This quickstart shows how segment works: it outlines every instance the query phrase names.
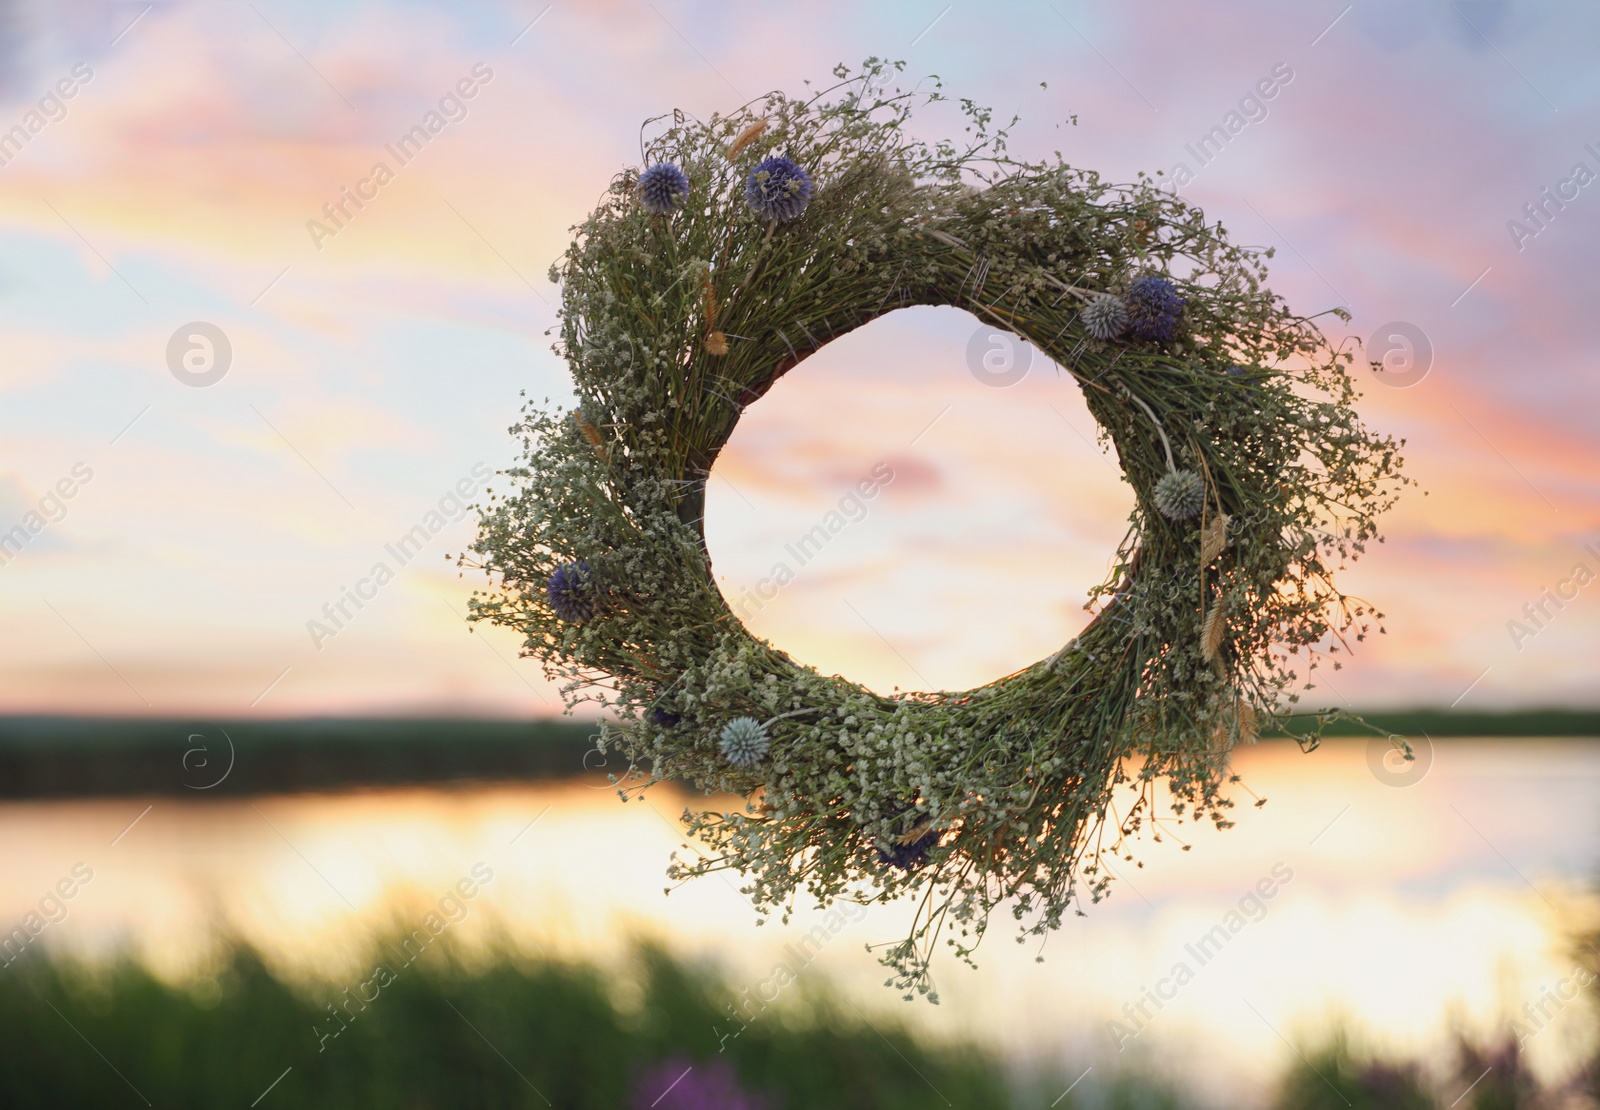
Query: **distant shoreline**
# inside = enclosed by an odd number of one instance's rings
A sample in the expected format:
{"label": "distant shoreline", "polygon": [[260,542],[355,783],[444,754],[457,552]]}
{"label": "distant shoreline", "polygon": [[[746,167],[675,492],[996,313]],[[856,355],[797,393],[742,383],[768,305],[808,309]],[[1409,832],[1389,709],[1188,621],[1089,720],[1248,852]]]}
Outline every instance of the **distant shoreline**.
{"label": "distant shoreline", "polygon": [[[1366,710],[1359,713],[1372,727],[1405,736],[1426,735],[1434,739],[1543,737],[1600,739],[1600,709],[1571,709],[1553,708],[1500,711],[1462,711],[1428,708]],[[1350,723],[1336,722],[1329,725],[1325,733],[1329,737],[1372,736],[1371,731]]]}
{"label": "distant shoreline", "polygon": [[[397,786],[546,781],[621,770],[619,755],[601,756],[595,744],[599,723],[558,719],[340,718],[222,721],[193,718],[0,716],[0,800],[155,795],[191,798],[336,791]],[[1362,715],[1377,729],[1409,737],[1426,735],[1433,740],[1483,738],[1600,738],[1600,710],[1548,709],[1490,712],[1408,709],[1371,711]],[[1352,724],[1334,723],[1324,735],[1354,738],[1373,734]]]}
{"label": "distant shoreline", "polygon": [[482,782],[527,782],[602,773],[619,767],[619,755],[601,756],[596,750],[597,723],[567,720],[506,720],[401,718],[334,718],[227,720],[196,718],[18,717],[0,717],[0,799],[56,798],[155,795],[195,798]]}

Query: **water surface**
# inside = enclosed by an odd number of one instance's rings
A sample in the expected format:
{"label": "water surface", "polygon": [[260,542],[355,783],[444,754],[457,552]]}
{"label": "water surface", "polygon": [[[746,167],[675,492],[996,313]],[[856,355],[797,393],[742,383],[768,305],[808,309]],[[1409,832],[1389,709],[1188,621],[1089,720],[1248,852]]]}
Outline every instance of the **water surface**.
{"label": "water surface", "polygon": [[[1059,1062],[1064,1069],[1150,1057],[1207,1093],[1254,1101],[1298,1041],[1342,1018],[1390,1052],[1436,1052],[1456,1026],[1491,1034],[1575,967],[1566,939],[1600,864],[1600,745],[1590,741],[1480,740],[1440,743],[1421,782],[1396,787],[1372,770],[1364,742],[1334,741],[1308,756],[1291,745],[1260,745],[1235,757],[1246,787],[1231,831],[1182,826],[1142,848],[1143,868],[1126,865],[1111,899],[1070,920],[1046,945],[1013,943],[1009,920],[996,921],[974,972],[949,959],[936,967],[941,1005],[900,1003],[864,944],[893,939],[907,922],[906,906],[870,906],[830,934],[805,973],[832,977],[866,1013],[907,1012],[934,1032],[975,1037],[1019,1060]],[[360,941],[376,926],[417,927],[477,864],[493,875],[450,903],[453,935],[469,940],[500,930],[520,944],[610,961],[623,959],[629,935],[657,935],[685,953],[714,956],[755,987],[823,915],[808,908],[789,925],[756,921],[734,878],[709,877],[665,894],[664,866],[682,839],[674,817],[691,798],[665,790],[624,806],[602,781],[566,781],[547,785],[230,799],[128,799],[0,805],[0,923],[46,922],[19,959],[38,958],[34,944],[90,953],[129,944],[175,975],[193,971],[218,925],[246,937],[278,961],[337,977],[364,959]],[[1537,1067],[1559,1072],[1587,1045],[1586,997],[1556,1013],[1527,1043]]]}

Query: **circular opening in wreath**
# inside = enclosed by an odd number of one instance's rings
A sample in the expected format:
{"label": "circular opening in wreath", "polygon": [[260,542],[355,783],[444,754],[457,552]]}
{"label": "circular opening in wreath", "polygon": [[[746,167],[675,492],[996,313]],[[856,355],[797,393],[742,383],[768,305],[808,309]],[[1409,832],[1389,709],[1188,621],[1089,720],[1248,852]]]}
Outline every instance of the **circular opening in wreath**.
{"label": "circular opening in wreath", "polygon": [[729,605],[750,631],[825,674],[837,673],[880,692],[971,689],[1031,664],[1068,642],[1091,618],[1083,608],[1090,588],[1105,578],[1134,502],[1114,460],[1097,443],[1098,430],[1072,377],[1023,341],[959,309],[921,307],[897,310],[825,345],[777,382],[743,417],[715,464],[707,495],[705,531],[716,579]]}

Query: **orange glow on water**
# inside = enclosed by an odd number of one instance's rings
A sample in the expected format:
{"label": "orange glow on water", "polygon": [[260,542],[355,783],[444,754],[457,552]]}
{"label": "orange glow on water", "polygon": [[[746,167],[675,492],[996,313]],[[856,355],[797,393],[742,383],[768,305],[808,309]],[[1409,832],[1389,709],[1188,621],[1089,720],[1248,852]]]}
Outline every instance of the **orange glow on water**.
{"label": "orange glow on water", "polygon": [[[1438,745],[1424,779],[1409,788],[1388,787],[1370,772],[1366,744],[1338,740],[1307,756],[1291,745],[1264,745],[1238,754],[1235,767],[1267,806],[1241,805],[1234,830],[1184,829],[1187,853],[1171,842],[1143,845],[1144,868],[1120,864],[1112,898],[1069,922],[1043,946],[1011,944],[1008,918],[996,920],[974,971],[948,961],[935,965],[941,1006],[904,1005],[881,987],[883,973],[861,944],[892,939],[909,921],[908,905],[870,906],[815,962],[862,1007],[902,1010],[933,1032],[974,1037],[1022,1059],[1118,1063],[1145,1055],[1219,1093],[1259,1091],[1285,1062],[1283,1037],[1314,1039],[1339,1019],[1387,1051],[1426,1053],[1441,1049],[1454,1027],[1492,1036],[1573,970],[1565,936],[1578,918],[1598,851],[1589,816],[1600,809],[1600,748],[1584,742],[1472,741]],[[623,806],[603,783],[194,802],[128,800],[9,805],[0,810],[0,920],[19,920],[78,861],[95,871],[39,941],[90,953],[126,941],[175,974],[192,965],[212,927],[225,925],[289,966],[334,975],[359,962],[369,929],[415,922],[479,862],[493,870],[454,934],[467,940],[501,930],[523,945],[609,961],[630,935],[658,935],[680,950],[724,960],[738,981],[767,975],[780,951],[822,919],[815,910],[759,928],[735,881],[708,877],[663,895],[666,859],[681,839],[673,817],[689,799],[665,791]],[[1554,1072],[1568,1066],[1586,1044],[1585,998],[1544,1022],[1527,1046],[1537,1067]]]}

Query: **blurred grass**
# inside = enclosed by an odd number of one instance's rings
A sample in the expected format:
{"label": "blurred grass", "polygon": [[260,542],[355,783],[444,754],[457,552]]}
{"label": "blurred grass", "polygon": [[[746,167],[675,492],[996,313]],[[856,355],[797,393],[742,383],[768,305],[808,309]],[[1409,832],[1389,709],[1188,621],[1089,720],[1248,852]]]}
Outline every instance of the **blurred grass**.
{"label": "blurred grass", "polygon": [[[744,1110],[1052,1107],[1056,1110],[1198,1110],[1178,1077],[1074,1065],[1058,1073],[1026,1073],[969,1044],[927,1043],[894,1018],[866,1015],[816,975],[804,975],[743,1022],[729,1016],[744,994],[712,964],[681,962],[653,943],[638,943],[604,966],[497,950],[464,958],[446,938],[409,964],[398,954],[397,936],[374,946],[362,972],[336,982],[291,982],[243,944],[226,944],[191,982],[167,983],[130,958],[87,964],[35,949],[0,971],[0,1105],[10,1109],[119,1106],[357,1108],[590,1108]],[[1511,1038],[1486,1047],[1462,1041],[1451,1060],[1425,1062],[1384,1059],[1335,1030],[1321,1045],[1295,1050],[1267,1105],[1279,1110],[1528,1110],[1597,1105],[1582,1098],[1600,1094],[1593,1069],[1557,1090],[1539,1086]],[[727,1067],[750,1101],[662,1101],[659,1076],[689,1065],[709,1076]],[[392,971],[385,982],[374,974],[379,963]]]}
{"label": "blurred grass", "polygon": [[[683,963],[646,944],[626,953],[615,968],[507,955],[468,965],[438,946],[411,965],[377,954],[395,970],[393,980],[375,991],[352,982],[316,995],[273,974],[248,947],[232,946],[214,978],[187,987],[166,984],[130,960],[94,967],[29,955],[0,974],[0,1103],[9,1108],[140,1106],[191,1107],[320,1107],[632,1107],[632,1086],[644,1067],[667,1057],[729,1061],[748,1090],[766,1096],[771,1107],[1006,1107],[1012,1105],[1006,1078],[997,1062],[968,1047],[923,1045],[891,1021],[866,1018],[817,982],[797,982],[743,1029],[727,1013],[736,994],[716,971]],[[344,986],[371,999],[349,1003],[343,1027],[324,1004],[345,1005]]]}
{"label": "blurred grass", "polygon": [[1594,1098],[1600,1094],[1592,1067],[1556,1085],[1546,1085],[1529,1068],[1516,1039],[1509,1034],[1487,1046],[1461,1038],[1452,1057],[1431,1071],[1420,1061],[1390,1059],[1353,1046],[1345,1033],[1336,1031],[1323,1046],[1299,1057],[1283,1077],[1273,1101],[1274,1110],[1586,1110],[1600,1104]]}

